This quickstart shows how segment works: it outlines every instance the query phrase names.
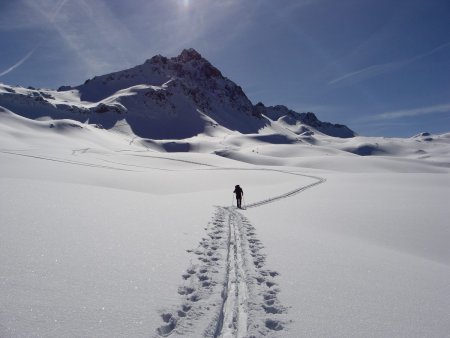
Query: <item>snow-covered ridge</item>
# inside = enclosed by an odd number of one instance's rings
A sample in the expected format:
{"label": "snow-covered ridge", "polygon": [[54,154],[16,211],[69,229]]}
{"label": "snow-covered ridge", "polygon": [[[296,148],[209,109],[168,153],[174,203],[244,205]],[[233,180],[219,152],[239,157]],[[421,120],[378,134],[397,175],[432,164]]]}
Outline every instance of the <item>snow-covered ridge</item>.
{"label": "snow-covered ridge", "polygon": [[229,79],[193,49],[185,49],[180,55],[170,58],[159,55],[154,56],[143,64],[129,69],[95,77],[76,87],[62,86],[56,91],[0,85],[0,105],[17,114],[33,119],[47,117],[54,119],[72,119],[80,122],[100,125],[107,129],[127,125],[126,132],[146,139],[184,139],[203,134],[222,137],[228,134],[273,134],[291,138],[306,132],[317,132],[336,137],[353,137],[355,133],[345,126],[319,121],[313,113],[297,113],[283,106],[267,107],[260,103],[254,106],[239,86]]}

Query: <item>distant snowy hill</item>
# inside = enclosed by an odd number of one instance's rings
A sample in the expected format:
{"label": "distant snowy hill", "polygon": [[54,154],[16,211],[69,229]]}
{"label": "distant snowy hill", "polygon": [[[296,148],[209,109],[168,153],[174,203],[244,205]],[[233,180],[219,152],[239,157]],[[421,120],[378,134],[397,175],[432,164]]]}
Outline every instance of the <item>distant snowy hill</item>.
{"label": "distant snowy hill", "polygon": [[69,119],[96,125],[102,128],[116,130],[143,138],[155,140],[179,140],[202,135],[221,137],[232,134],[246,134],[273,135],[265,141],[290,144],[297,141],[297,136],[307,133],[316,133],[343,138],[354,137],[355,133],[346,126],[319,121],[313,113],[298,113],[283,106],[267,107],[261,103],[254,105],[247,97],[240,86],[231,81],[193,49],[186,49],[177,57],[169,58],[159,55],[152,57],[143,64],[130,69],[95,77],[76,87],[62,86],[57,91],[30,89],[0,85],[0,106],[25,117],[34,119],[47,117],[54,120]]}

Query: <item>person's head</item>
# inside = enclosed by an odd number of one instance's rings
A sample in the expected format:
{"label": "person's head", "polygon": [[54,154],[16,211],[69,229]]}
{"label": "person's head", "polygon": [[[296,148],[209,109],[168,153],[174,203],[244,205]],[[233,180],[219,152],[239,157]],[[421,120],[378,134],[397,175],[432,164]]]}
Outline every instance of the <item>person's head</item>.
{"label": "person's head", "polygon": [[239,185],[236,185],[235,188],[239,188]]}

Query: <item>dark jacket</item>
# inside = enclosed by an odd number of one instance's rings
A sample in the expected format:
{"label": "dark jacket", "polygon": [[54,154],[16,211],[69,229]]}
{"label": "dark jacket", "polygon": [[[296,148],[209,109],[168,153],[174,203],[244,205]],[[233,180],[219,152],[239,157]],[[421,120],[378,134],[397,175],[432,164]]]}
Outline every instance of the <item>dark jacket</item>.
{"label": "dark jacket", "polygon": [[236,186],[234,192],[236,194],[236,198],[240,199],[242,197],[243,193],[243,191],[241,187],[240,186]]}

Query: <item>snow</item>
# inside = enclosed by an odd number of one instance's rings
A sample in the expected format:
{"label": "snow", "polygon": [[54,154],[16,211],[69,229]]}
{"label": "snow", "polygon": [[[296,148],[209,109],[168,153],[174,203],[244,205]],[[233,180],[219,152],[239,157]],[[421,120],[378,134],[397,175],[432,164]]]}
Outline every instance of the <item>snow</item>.
{"label": "snow", "polygon": [[[270,137],[279,137],[277,142],[290,143],[294,142],[297,135],[309,130],[306,125],[312,126],[316,133],[344,137],[353,137],[355,133],[345,126],[319,121],[313,113],[297,113],[283,106],[266,107],[261,103],[254,106],[245,94],[240,86],[224,76],[195,50],[189,49],[183,51],[180,55],[169,59],[161,56],[155,56],[141,65],[128,69],[95,77],[76,87],[64,86],[56,91],[52,90],[15,87],[0,84],[0,106],[26,117],[36,119],[70,119],[85,123],[96,124],[108,130],[114,130],[153,140],[179,140],[195,137],[199,135],[222,136],[235,133],[252,134],[274,134]],[[185,144],[181,149],[190,150]]]}
{"label": "snow", "polygon": [[[265,206],[269,214],[282,214],[281,220],[268,219],[266,213],[251,209],[245,212],[253,224],[257,224],[261,240],[265,243],[270,265],[276,266],[283,277],[279,279],[282,298],[285,304],[291,304],[299,335],[324,336],[444,336],[448,333],[449,281],[449,236],[447,203],[450,189],[448,175],[410,174],[327,174],[327,182],[305,193],[295,205],[292,199]],[[275,225],[278,231],[272,231]]]}
{"label": "snow", "polygon": [[[63,87],[57,90],[0,86],[0,337],[129,337],[300,337],[309,336],[358,337],[445,337],[450,331],[450,208],[450,133],[437,135],[424,132],[406,139],[356,136],[348,127],[319,121],[313,113],[297,113],[283,106],[252,105],[240,87],[228,79],[192,48],[171,59],[156,56],[137,67],[94,78],[77,87]],[[243,187],[245,210],[237,210],[232,192],[236,183]]]}
{"label": "snow", "polygon": [[[417,142],[417,138],[376,140],[362,137],[346,140],[315,136],[318,144],[273,144],[248,135],[231,134],[224,139],[204,136],[182,141],[197,146],[197,152],[169,153],[146,147],[149,143],[122,133],[100,129],[71,120],[33,121],[4,110],[1,114],[0,189],[1,238],[0,253],[0,336],[85,336],[90,337],[135,336],[247,336],[293,337],[306,336],[436,336],[447,336],[450,331],[448,316],[450,308],[450,238],[448,201],[450,196],[448,137],[432,135],[434,141]],[[342,150],[350,142],[354,145],[379,142],[393,156],[358,156]],[[244,187],[246,205],[279,196],[284,197],[239,212],[230,207],[235,183]],[[428,153],[428,159],[413,155],[418,147]],[[228,226],[233,240],[227,242]],[[295,195],[282,195],[299,188]]]}

